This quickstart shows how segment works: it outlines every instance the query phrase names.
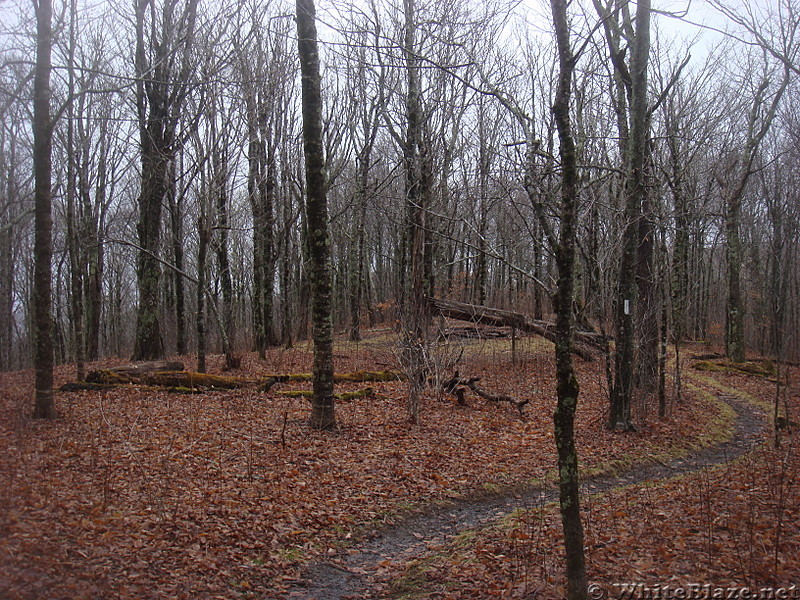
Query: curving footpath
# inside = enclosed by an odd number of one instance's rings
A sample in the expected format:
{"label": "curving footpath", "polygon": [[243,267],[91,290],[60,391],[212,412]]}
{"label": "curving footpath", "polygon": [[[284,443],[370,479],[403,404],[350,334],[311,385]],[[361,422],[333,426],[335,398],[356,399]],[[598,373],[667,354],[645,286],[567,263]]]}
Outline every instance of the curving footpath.
{"label": "curving footpath", "polygon": [[[460,533],[482,527],[518,509],[558,500],[557,488],[531,488],[507,495],[475,500],[460,500],[454,505],[410,517],[386,528],[375,537],[360,544],[345,558],[342,566],[327,562],[314,562],[306,567],[303,583],[291,591],[288,597],[292,600],[343,600],[355,598],[370,598],[370,590],[375,590],[387,579],[383,576],[391,565],[400,564],[423,557],[429,553],[430,546],[444,543]],[[694,472],[733,460],[753,448],[760,441],[767,417],[749,402],[731,394],[718,393],[717,397],[731,406],[735,412],[734,434],[731,440],[701,450],[691,455],[666,463],[640,465],[621,475],[595,477],[584,481],[584,493],[595,493],[607,491],[615,487],[665,479]]]}

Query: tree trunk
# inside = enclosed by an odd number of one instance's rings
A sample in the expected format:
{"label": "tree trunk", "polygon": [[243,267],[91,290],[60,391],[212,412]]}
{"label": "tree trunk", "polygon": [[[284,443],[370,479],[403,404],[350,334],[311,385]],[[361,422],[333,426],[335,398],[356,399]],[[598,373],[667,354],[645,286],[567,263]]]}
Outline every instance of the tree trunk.
{"label": "tree trunk", "polygon": [[356,236],[354,254],[351,267],[350,290],[350,305],[351,319],[349,337],[350,341],[357,342],[361,340],[361,316],[362,300],[364,284],[365,253],[366,189],[368,178],[368,169],[362,165],[360,169],[360,177],[358,197],[359,211],[356,226]]}
{"label": "tree trunk", "polygon": [[[549,322],[532,320],[520,313],[464,303],[451,300],[428,298],[432,306],[442,315],[450,318],[488,325],[514,327],[522,331],[537,334],[555,343],[557,338],[553,324]],[[588,361],[594,360],[594,352],[592,348],[599,350],[605,348],[604,336],[591,332],[580,331],[573,334],[580,343],[572,342],[572,353]]]}
{"label": "tree trunk", "polygon": [[642,178],[643,193],[638,235],[637,258],[637,283],[638,299],[636,331],[639,354],[635,385],[645,396],[656,391],[658,375],[659,332],[658,323],[660,313],[655,262],[655,238],[656,234],[654,222],[655,216],[654,199],[648,189],[653,188],[651,175],[652,159],[651,144],[649,138],[650,124],[647,118],[645,129],[647,138],[645,144],[647,154],[643,165],[644,171]]}
{"label": "tree trunk", "polygon": [[40,0],[36,9],[37,30],[36,45],[36,64],[34,78],[34,109],[33,122],[34,144],[35,222],[34,257],[34,298],[35,360],[35,400],[34,417],[50,419],[56,416],[53,393],[53,378],[52,299],[52,217],[51,213],[52,193],[51,185],[52,167],[52,125],[50,111],[51,92],[50,87],[52,36],[51,26],[52,14],[51,0]]}
{"label": "tree trunk", "polygon": [[744,307],[741,286],[742,250],[739,231],[740,227],[741,195],[737,194],[728,197],[725,207],[725,218],[727,273],[728,277],[727,281],[726,330],[725,342],[726,348],[726,354],[733,362],[744,362],[745,358],[744,337]]}
{"label": "tree trunk", "polygon": [[108,179],[106,157],[107,144],[105,126],[101,126],[102,134],[98,160],[94,210],[89,200],[88,194],[84,195],[83,220],[83,234],[86,246],[86,278],[84,282],[84,298],[86,303],[85,336],[87,360],[98,360],[100,352],[100,338],[103,301],[104,247],[101,237],[104,218],[103,216],[106,204]]}
{"label": "tree trunk", "polygon": [[233,289],[228,248],[228,238],[229,234],[227,185],[228,165],[225,150],[221,150],[215,158],[214,163],[214,195],[216,199],[216,237],[215,251],[222,295],[222,325],[225,330],[222,335],[223,343],[223,352],[226,357],[226,365],[230,368],[230,361],[232,356],[234,335],[233,328]]}
{"label": "tree trunk", "polygon": [[[198,219],[198,257],[197,268],[198,272],[197,283],[197,306],[196,321],[197,343],[197,371],[204,374],[206,370],[207,334],[206,307],[207,255],[211,232],[206,208],[201,208],[201,213]],[[206,190],[201,190],[201,194],[205,194]],[[201,200],[205,207],[206,200]]]}
{"label": "tree trunk", "polygon": [[789,65],[783,63],[783,78],[779,87],[775,92],[769,105],[765,111],[766,94],[770,84],[770,76],[765,74],[755,94],[748,117],[747,128],[747,137],[740,154],[734,160],[734,182],[725,184],[720,177],[724,199],[726,243],[726,255],[728,270],[728,278],[725,345],[728,358],[735,362],[743,362],[745,358],[744,333],[744,299],[741,287],[741,270],[743,261],[740,234],[742,200],[747,183],[753,172],[753,163],[757,149],[774,121],[780,101],[788,85],[790,77]]}
{"label": "tree trunk", "polygon": [[402,355],[401,359],[408,373],[410,384],[407,412],[410,423],[417,423],[419,419],[419,401],[424,383],[425,349],[429,318],[429,308],[424,294],[427,286],[425,253],[426,247],[426,216],[425,198],[421,188],[421,166],[420,153],[421,119],[418,61],[416,50],[415,0],[404,0],[405,29],[404,52],[407,80],[406,111],[407,125],[404,152],[406,208],[408,219],[406,230],[407,250],[406,265],[410,265],[410,275],[403,284],[407,291],[403,296],[405,301],[401,306],[404,323],[403,328],[404,334]]}
{"label": "tree trunk", "polygon": [[[5,154],[5,144],[2,144],[4,151],[0,156],[0,173],[2,173],[6,201],[0,207],[0,372],[9,371],[12,367],[12,358],[14,291],[14,263],[13,226],[15,214],[11,200],[15,197],[14,173],[16,162],[16,144],[12,133],[7,154]],[[0,140],[4,142],[5,133],[0,132]]]}
{"label": "tree trunk", "polygon": [[[139,294],[139,304],[137,314],[136,335],[133,360],[143,360],[163,358],[164,350],[158,317],[159,301],[159,286],[161,271],[159,262],[161,230],[161,209],[167,193],[166,180],[169,172],[168,163],[153,140],[161,137],[158,124],[153,122],[142,134],[142,187],[139,199],[139,221],[137,225],[140,249],[137,264],[137,279]],[[153,114],[152,119],[158,122],[158,118]]]}
{"label": "tree trunk", "polygon": [[272,346],[276,344],[275,326],[273,314],[274,300],[274,281],[275,267],[274,230],[275,226],[274,219],[277,191],[276,173],[277,169],[277,159],[274,146],[275,140],[268,140],[264,143],[269,145],[265,158],[265,175],[263,192],[260,196],[263,202],[264,230],[262,241],[264,245],[263,250],[264,263],[263,280],[263,303],[262,307],[263,315],[264,338],[266,346]]}
{"label": "tree trunk", "polygon": [[[161,227],[162,206],[166,200],[171,184],[168,179],[173,175],[170,167],[180,145],[176,135],[185,99],[192,88],[189,81],[192,71],[194,28],[199,0],[186,0],[181,13],[176,15],[177,2],[165,5],[162,15],[156,16],[151,0],[136,0],[135,22],[136,36],[135,68],[136,72],[136,96],[141,152],[141,187],[139,199],[139,220],[137,226],[140,248],[137,263],[137,281],[139,296],[134,353],[134,360],[164,357],[164,348],[158,316],[159,298]],[[162,22],[146,22],[149,16]]]}
{"label": "tree trunk", "polygon": [[570,119],[570,100],[572,75],[575,65],[570,43],[567,16],[567,0],[551,0],[553,19],[557,42],[560,69],[557,90],[552,110],[559,135],[562,173],[560,238],[555,251],[558,270],[558,287],[556,297],[556,349],[557,406],[554,416],[555,437],[558,453],[560,504],[566,556],[567,598],[571,600],[584,600],[588,598],[588,590],[579,499],[578,460],[574,436],[574,418],[578,400],[579,388],[572,361],[572,348],[575,323],[573,305],[575,297],[576,239],[578,212],[578,186],[577,159]]}
{"label": "tree trunk", "polygon": [[306,190],[306,209],[308,233],[307,241],[311,275],[312,331],[314,346],[312,411],[309,421],[311,428],[326,430],[336,429],[333,388],[333,340],[331,306],[331,274],[324,150],[323,141],[321,84],[314,0],[296,0],[296,17],[302,89],[302,108]]}
{"label": "tree trunk", "polygon": [[[83,380],[85,376],[84,307],[83,289],[84,271],[80,221],[76,209],[78,190],[76,160],[74,113],[73,104],[70,103],[67,110],[67,185],[66,194],[67,246],[70,268],[70,305],[71,329],[77,380]],[[76,11],[75,0],[72,0],[70,7],[69,45],[68,54],[68,86],[70,98],[75,95],[75,81],[74,62],[76,38]]]}
{"label": "tree trunk", "polygon": [[266,261],[263,239],[266,232],[265,218],[261,202],[259,197],[262,187],[260,182],[263,176],[260,142],[258,131],[258,106],[255,91],[246,97],[248,118],[248,194],[250,201],[253,219],[253,286],[252,315],[254,334],[254,346],[261,359],[265,359],[266,339],[263,320],[264,284]]}
{"label": "tree trunk", "polygon": [[138,201],[139,217],[137,227],[139,246],[136,271],[139,299],[133,360],[142,360],[160,358],[165,356],[158,317],[160,266],[158,259],[160,248],[161,226],[161,209],[167,193],[166,181],[169,172],[164,129],[168,116],[164,106],[165,82],[147,82],[147,78],[154,78],[147,61],[148,50],[145,46],[145,14],[150,3],[146,0],[136,0],[136,45],[137,105],[139,122],[141,161],[141,187]]}
{"label": "tree trunk", "polygon": [[185,288],[182,272],[184,268],[183,227],[183,203],[177,192],[177,184],[175,175],[176,165],[174,160],[170,166],[169,188],[167,194],[167,205],[169,212],[171,231],[171,237],[174,265],[176,269],[171,275],[174,289],[176,328],[176,351],[179,356],[187,353],[186,342]]}
{"label": "tree trunk", "polygon": [[273,283],[275,263],[273,246],[274,228],[275,176],[276,160],[273,149],[268,150],[266,145],[272,143],[267,138],[266,115],[262,114],[266,109],[262,106],[254,92],[248,108],[249,116],[248,132],[249,140],[248,160],[249,164],[248,185],[254,224],[253,238],[254,250],[254,283],[253,316],[255,332],[255,346],[260,358],[264,359],[267,347],[275,343],[273,316],[274,283]]}
{"label": "tree trunk", "polygon": [[[291,297],[291,260],[290,253],[292,249],[291,238],[291,228],[287,222],[284,228],[282,239],[281,280],[282,314],[281,325],[281,344],[286,348],[292,348],[293,344],[293,327]],[[289,210],[289,202],[287,197],[286,205]]]}
{"label": "tree trunk", "polygon": [[641,0],[637,5],[635,20],[635,35],[632,52],[630,74],[631,97],[630,108],[630,129],[625,150],[626,183],[625,228],[617,298],[617,333],[616,380],[612,394],[609,426],[629,430],[633,428],[631,410],[632,401],[639,365],[636,349],[637,324],[639,312],[642,308],[638,300],[637,261],[640,254],[643,203],[647,195],[646,176],[648,141],[647,67],[650,44],[650,0]]}

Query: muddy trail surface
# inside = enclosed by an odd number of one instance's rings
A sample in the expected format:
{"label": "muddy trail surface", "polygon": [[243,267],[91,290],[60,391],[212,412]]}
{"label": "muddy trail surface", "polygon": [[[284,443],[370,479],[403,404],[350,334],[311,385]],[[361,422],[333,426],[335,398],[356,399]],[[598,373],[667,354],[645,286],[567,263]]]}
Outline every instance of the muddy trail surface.
{"label": "muddy trail surface", "polygon": [[[387,574],[392,566],[419,559],[430,553],[432,548],[446,543],[459,533],[480,528],[518,509],[538,506],[558,499],[557,486],[547,488],[527,488],[503,495],[457,501],[453,504],[410,516],[381,530],[372,538],[351,549],[351,553],[337,563],[317,561],[306,566],[303,579],[289,594],[289,600],[347,600],[379,597],[385,589]],[[720,394],[716,396],[730,405],[736,413],[733,436],[731,440],[701,450],[691,455],[670,462],[639,465],[620,475],[595,477],[585,480],[582,485],[582,494],[604,492],[616,487],[665,479],[694,472],[725,463],[742,455],[754,447],[761,438],[766,422],[765,414],[751,404],[733,395]]]}

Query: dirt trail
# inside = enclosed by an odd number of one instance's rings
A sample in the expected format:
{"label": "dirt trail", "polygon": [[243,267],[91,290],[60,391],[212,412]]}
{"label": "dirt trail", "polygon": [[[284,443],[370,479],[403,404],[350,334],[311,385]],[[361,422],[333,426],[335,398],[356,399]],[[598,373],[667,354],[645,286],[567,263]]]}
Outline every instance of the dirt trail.
{"label": "dirt trail", "polygon": [[[304,582],[289,594],[290,600],[341,600],[370,597],[370,593],[378,590],[390,565],[403,563],[426,556],[430,547],[443,543],[461,532],[479,528],[515,510],[557,500],[557,488],[531,488],[508,495],[460,501],[451,506],[407,518],[386,528],[375,537],[362,543],[339,565],[328,562],[315,562],[306,567]],[[729,441],[699,451],[693,455],[662,464],[651,464],[637,467],[622,475],[596,477],[584,482],[583,493],[602,492],[620,486],[664,479],[690,473],[726,462],[742,455],[757,444],[766,421],[765,415],[751,404],[735,396],[719,393],[717,397],[729,404],[736,412],[733,438]]]}

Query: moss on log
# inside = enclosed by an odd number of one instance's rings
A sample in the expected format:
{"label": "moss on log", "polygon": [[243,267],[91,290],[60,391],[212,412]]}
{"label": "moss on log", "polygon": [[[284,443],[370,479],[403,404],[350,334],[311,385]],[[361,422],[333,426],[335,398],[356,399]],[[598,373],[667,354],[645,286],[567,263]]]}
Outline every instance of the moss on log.
{"label": "moss on log", "polygon": [[168,371],[135,373],[115,370],[100,370],[92,373],[86,379],[93,383],[112,384],[139,384],[168,387],[234,389],[256,384],[257,380],[223,376],[187,371]]}
{"label": "moss on log", "polygon": [[[98,370],[89,374],[86,382],[70,382],[61,387],[62,391],[96,390],[109,389],[121,385],[142,385],[191,390],[216,389],[236,389],[256,386],[261,392],[268,392],[275,384],[287,382],[307,382],[313,379],[312,374],[308,373],[277,374],[253,378],[235,377],[179,370],[152,371],[150,368],[142,369],[135,366]],[[334,378],[335,382],[392,382],[401,381],[406,378],[402,373],[390,371],[356,371],[358,372],[336,374]]]}

